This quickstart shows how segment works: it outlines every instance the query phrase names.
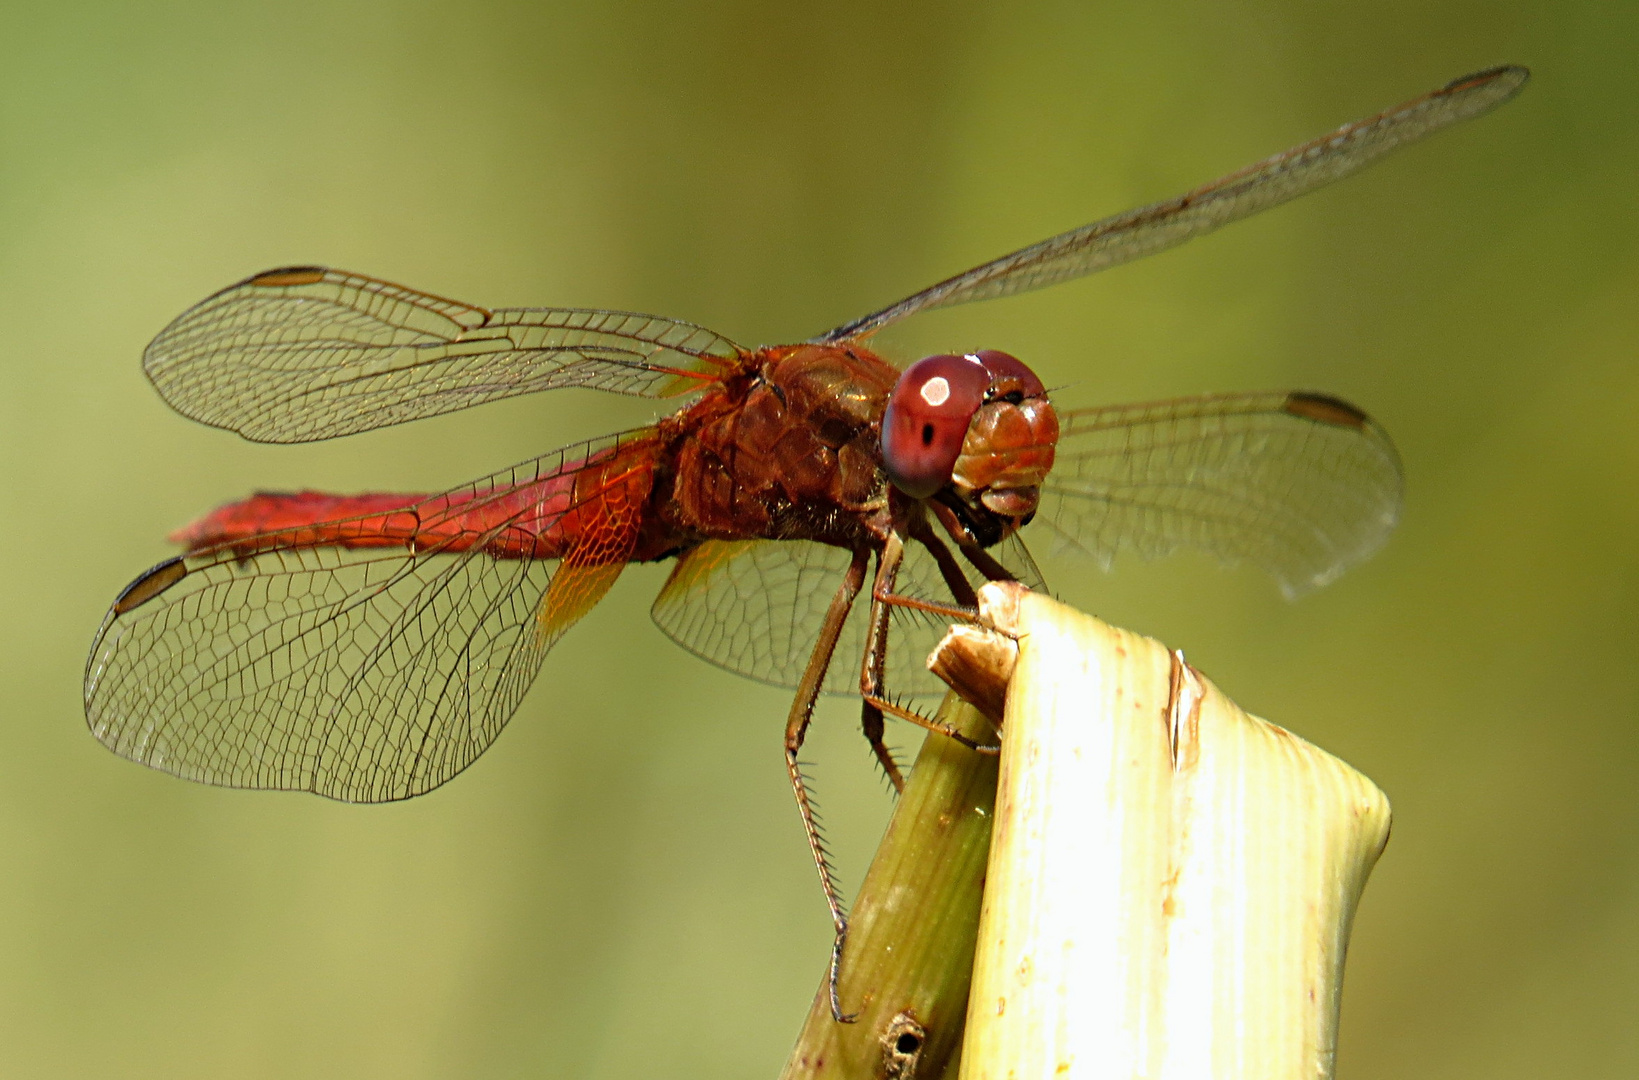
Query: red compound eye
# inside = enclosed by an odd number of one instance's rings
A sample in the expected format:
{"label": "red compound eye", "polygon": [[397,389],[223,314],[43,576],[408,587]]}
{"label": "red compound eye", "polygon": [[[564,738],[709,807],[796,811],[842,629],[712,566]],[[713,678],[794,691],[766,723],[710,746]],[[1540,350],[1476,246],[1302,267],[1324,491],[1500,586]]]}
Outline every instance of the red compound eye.
{"label": "red compound eye", "polygon": [[1045,389],[1038,376],[1024,363],[1010,354],[996,350],[982,350],[973,354],[971,358],[980,362],[988,375],[992,392],[1017,393],[1024,398],[1035,398],[1045,394]]}
{"label": "red compound eye", "polygon": [[904,371],[894,387],[882,420],[881,444],[885,468],[890,480],[904,492],[916,498],[928,498],[949,482],[971,419],[983,401],[992,377],[981,357],[944,354],[923,358]]}

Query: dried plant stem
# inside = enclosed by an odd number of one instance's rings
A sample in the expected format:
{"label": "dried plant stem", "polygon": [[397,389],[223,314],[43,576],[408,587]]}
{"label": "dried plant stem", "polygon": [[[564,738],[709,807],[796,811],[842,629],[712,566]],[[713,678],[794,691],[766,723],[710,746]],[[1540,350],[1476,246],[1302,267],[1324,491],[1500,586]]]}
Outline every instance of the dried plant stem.
{"label": "dried plant stem", "polygon": [[1018,657],[1006,698],[1000,789],[961,1070],[962,1080],[1293,1080],[1331,1077],[1344,952],[1355,904],[1389,831],[1388,801],[1368,779],[1294,735],[1244,712],[1160,643],[1112,627],[1041,596],[988,585],[981,599],[989,621],[1018,641]]}

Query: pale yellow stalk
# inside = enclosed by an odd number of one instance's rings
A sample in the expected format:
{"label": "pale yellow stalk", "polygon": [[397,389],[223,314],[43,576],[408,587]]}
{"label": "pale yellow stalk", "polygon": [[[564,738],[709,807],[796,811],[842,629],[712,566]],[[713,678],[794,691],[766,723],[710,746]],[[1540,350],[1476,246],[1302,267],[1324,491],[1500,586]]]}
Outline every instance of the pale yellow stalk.
{"label": "pale yellow stalk", "polygon": [[1292,734],[1246,713],[1159,643],[1112,627],[1041,596],[990,586],[984,598],[988,618],[1018,640],[1018,660],[1007,695],[1000,786],[961,1069],[962,1080],[1324,1080],[1331,1077],[1344,952],[1355,904],[1389,831],[1388,801],[1368,779]]}

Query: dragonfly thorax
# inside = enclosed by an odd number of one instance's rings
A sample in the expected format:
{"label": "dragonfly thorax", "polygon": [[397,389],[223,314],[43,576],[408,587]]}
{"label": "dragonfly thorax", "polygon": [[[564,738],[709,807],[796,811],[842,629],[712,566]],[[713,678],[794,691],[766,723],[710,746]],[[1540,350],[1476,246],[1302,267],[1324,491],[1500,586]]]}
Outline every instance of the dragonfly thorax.
{"label": "dragonfly thorax", "polygon": [[726,382],[662,425],[663,436],[678,449],[669,491],[664,492],[665,511],[679,530],[704,539],[810,539],[846,547],[873,546],[887,530],[886,482],[878,449],[880,416],[898,371],[877,356],[859,346],[804,345],[767,348],[754,355],[746,379]]}

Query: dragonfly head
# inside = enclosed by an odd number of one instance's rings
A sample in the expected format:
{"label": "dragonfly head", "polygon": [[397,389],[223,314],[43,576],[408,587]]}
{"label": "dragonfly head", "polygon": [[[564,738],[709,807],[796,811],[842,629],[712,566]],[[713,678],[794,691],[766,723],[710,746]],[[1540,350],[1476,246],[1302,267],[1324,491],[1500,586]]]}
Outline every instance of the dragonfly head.
{"label": "dragonfly head", "polygon": [[883,417],[881,445],[885,470],[893,485],[917,499],[930,498],[948,488],[964,503],[1010,521],[1015,528],[1036,512],[1040,486],[1052,467],[1059,423],[1041,381],[1023,362],[1004,352],[987,350],[964,355],[941,354],[922,359],[905,370],[895,384]]}

